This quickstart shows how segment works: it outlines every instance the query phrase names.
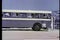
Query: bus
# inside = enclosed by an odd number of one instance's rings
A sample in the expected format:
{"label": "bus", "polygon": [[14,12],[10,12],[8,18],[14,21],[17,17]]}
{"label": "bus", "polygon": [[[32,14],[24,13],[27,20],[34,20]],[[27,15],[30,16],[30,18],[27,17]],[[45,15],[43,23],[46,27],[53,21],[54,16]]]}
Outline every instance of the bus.
{"label": "bus", "polygon": [[32,28],[32,30],[37,31],[41,30],[41,28],[51,28],[51,20],[52,16],[51,18],[52,11],[44,11],[40,10],[42,11],[36,10],[9,10],[6,9],[2,10],[2,28]]}

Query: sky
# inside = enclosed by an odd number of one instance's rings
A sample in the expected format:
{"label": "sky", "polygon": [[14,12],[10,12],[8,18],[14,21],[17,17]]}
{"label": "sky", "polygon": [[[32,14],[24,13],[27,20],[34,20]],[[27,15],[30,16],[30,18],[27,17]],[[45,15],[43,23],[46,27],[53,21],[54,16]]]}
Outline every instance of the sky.
{"label": "sky", "polygon": [[47,10],[54,11],[59,10],[59,0],[2,0],[2,9],[6,9],[17,10]]}

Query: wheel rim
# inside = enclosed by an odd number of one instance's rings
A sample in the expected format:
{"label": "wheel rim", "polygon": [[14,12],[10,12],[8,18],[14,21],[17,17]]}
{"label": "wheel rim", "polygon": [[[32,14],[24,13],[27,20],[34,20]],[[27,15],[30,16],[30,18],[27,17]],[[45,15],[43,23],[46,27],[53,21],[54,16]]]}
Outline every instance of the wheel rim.
{"label": "wheel rim", "polygon": [[39,30],[39,26],[37,24],[35,27],[35,30]]}
{"label": "wheel rim", "polygon": [[40,29],[39,25],[35,25],[31,28],[35,31],[39,31]]}

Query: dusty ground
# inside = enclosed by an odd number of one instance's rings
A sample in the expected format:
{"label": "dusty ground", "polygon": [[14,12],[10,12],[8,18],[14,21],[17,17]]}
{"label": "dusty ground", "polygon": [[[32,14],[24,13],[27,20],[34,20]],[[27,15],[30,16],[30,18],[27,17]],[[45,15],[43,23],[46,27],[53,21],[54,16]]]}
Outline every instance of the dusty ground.
{"label": "dusty ground", "polygon": [[59,31],[58,30],[54,30],[44,31],[22,31],[15,29],[18,31],[16,31],[9,29],[9,31],[5,30],[7,31],[2,31],[2,40],[59,40]]}

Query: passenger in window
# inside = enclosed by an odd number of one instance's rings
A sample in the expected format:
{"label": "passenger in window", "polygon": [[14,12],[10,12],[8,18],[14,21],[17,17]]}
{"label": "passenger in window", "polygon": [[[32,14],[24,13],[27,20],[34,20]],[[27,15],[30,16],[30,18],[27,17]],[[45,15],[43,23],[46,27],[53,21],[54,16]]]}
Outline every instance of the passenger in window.
{"label": "passenger in window", "polygon": [[45,15],[46,14],[42,15],[45,16]]}
{"label": "passenger in window", "polygon": [[9,13],[6,13],[5,16],[10,16]]}
{"label": "passenger in window", "polygon": [[16,13],[16,16],[18,16],[18,13]]}
{"label": "passenger in window", "polygon": [[34,18],[34,14],[31,14],[32,18]]}
{"label": "passenger in window", "polygon": [[47,15],[43,14],[43,18],[46,18],[46,16]]}

